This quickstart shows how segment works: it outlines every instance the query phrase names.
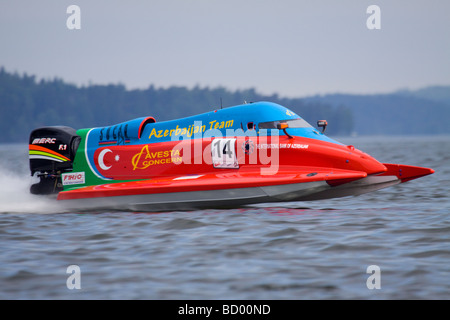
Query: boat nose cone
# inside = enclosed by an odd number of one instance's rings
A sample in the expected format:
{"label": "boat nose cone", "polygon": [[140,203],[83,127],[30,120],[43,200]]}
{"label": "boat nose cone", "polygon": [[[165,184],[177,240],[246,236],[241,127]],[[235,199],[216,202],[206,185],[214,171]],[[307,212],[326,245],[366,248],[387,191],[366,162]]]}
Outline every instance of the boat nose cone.
{"label": "boat nose cone", "polygon": [[347,146],[352,152],[354,154],[356,162],[357,162],[359,167],[360,167],[359,170],[366,172],[368,175],[386,172],[387,170],[386,166],[371,156],[357,149],[352,146]]}
{"label": "boat nose cone", "polygon": [[386,166],[375,159],[373,157],[369,164],[367,172],[368,175],[373,174],[380,173],[388,171],[387,170]]}

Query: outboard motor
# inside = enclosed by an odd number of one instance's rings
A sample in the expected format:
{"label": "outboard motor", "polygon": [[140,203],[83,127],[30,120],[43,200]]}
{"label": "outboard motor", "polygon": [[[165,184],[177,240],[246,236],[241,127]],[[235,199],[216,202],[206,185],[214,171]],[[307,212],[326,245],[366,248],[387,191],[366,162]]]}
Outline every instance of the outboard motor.
{"label": "outboard motor", "polygon": [[72,128],[64,126],[54,126],[52,127],[44,127],[33,130],[30,135],[29,146],[29,155],[31,175],[37,174],[40,179],[40,182],[32,185],[29,191],[33,194],[49,194],[56,193],[62,190],[61,174],[72,170],[73,161],[78,147],[82,138],[76,134],[76,130]]}

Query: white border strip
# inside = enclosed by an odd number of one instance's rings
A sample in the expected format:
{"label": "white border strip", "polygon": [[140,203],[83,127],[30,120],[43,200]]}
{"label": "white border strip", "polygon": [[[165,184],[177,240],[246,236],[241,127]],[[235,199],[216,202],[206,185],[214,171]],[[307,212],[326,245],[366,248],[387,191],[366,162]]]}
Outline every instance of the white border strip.
{"label": "white border strip", "polygon": [[98,174],[91,164],[90,161],[88,154],[88,142],[89,136],[92,130],[97,129],[95,128],[91,128],[86,135],[85,148],[85,154],[86,160],[91,171],[99,178],[103,180],[113,180],[109,178],[106,178]]}

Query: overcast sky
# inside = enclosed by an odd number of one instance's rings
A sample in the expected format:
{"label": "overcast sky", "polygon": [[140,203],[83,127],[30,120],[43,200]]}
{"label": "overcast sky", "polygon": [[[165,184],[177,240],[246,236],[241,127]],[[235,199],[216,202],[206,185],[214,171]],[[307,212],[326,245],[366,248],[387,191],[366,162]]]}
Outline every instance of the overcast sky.
{"label": "overcast sky", "polygon": [[[223,86],[232,90],[252,88],[263,94],[278,93],[282,96],[295,97],[329,93],[374,93],[389,92],[404,88],[414,89],[430,85],[450,85],[450,1],[444,0],[345,0],[275,0],[128,0],[0,0],[0,63],[7,71],[31,74],[46,79],[57,77],[77,85],[121,83],[129,88],[166,87],[172,85],[210,87]],[[81,8],[81,30],[69,30],[65,24],[70,15],[66,13],[67,7],[74,4]],[[370,15],[365,11],[373,3],[381,8],[381,29],[369,30],[365,24]]]}

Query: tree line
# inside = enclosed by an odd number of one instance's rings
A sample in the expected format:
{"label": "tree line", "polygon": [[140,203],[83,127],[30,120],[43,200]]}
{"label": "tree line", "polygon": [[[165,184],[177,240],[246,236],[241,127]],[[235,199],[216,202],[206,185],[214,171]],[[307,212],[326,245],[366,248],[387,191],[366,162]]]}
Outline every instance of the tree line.
{"label": "tree line", "polygon": [[327,128],[328,135],[347,135],[353,131],[353,113],[349,107],[342,105],[335,106],[319,101],[309,101],[299,98],[282,98],[276,94],[269,96],[258,93],[254,88],[232,91],[222,87],[210,88],[173,86],[166,88],[157,88],[152,84],[146,89],[129,90],[121,84],[77,86],[56,78],[50,80],[38,79],[32,75],[7,72],[4,68],[0,68],[0,143],[19,142],[26,142],[31,131],[35,128],[43,126],[64,125],[77,129],[111,125],[144,116],[152,116],[159,121],[170,120],[206,112],[219,108],[241,104],[245,102],[270,101],[286,106],[313,125],[320,119],[327,119],[331,125]]}

